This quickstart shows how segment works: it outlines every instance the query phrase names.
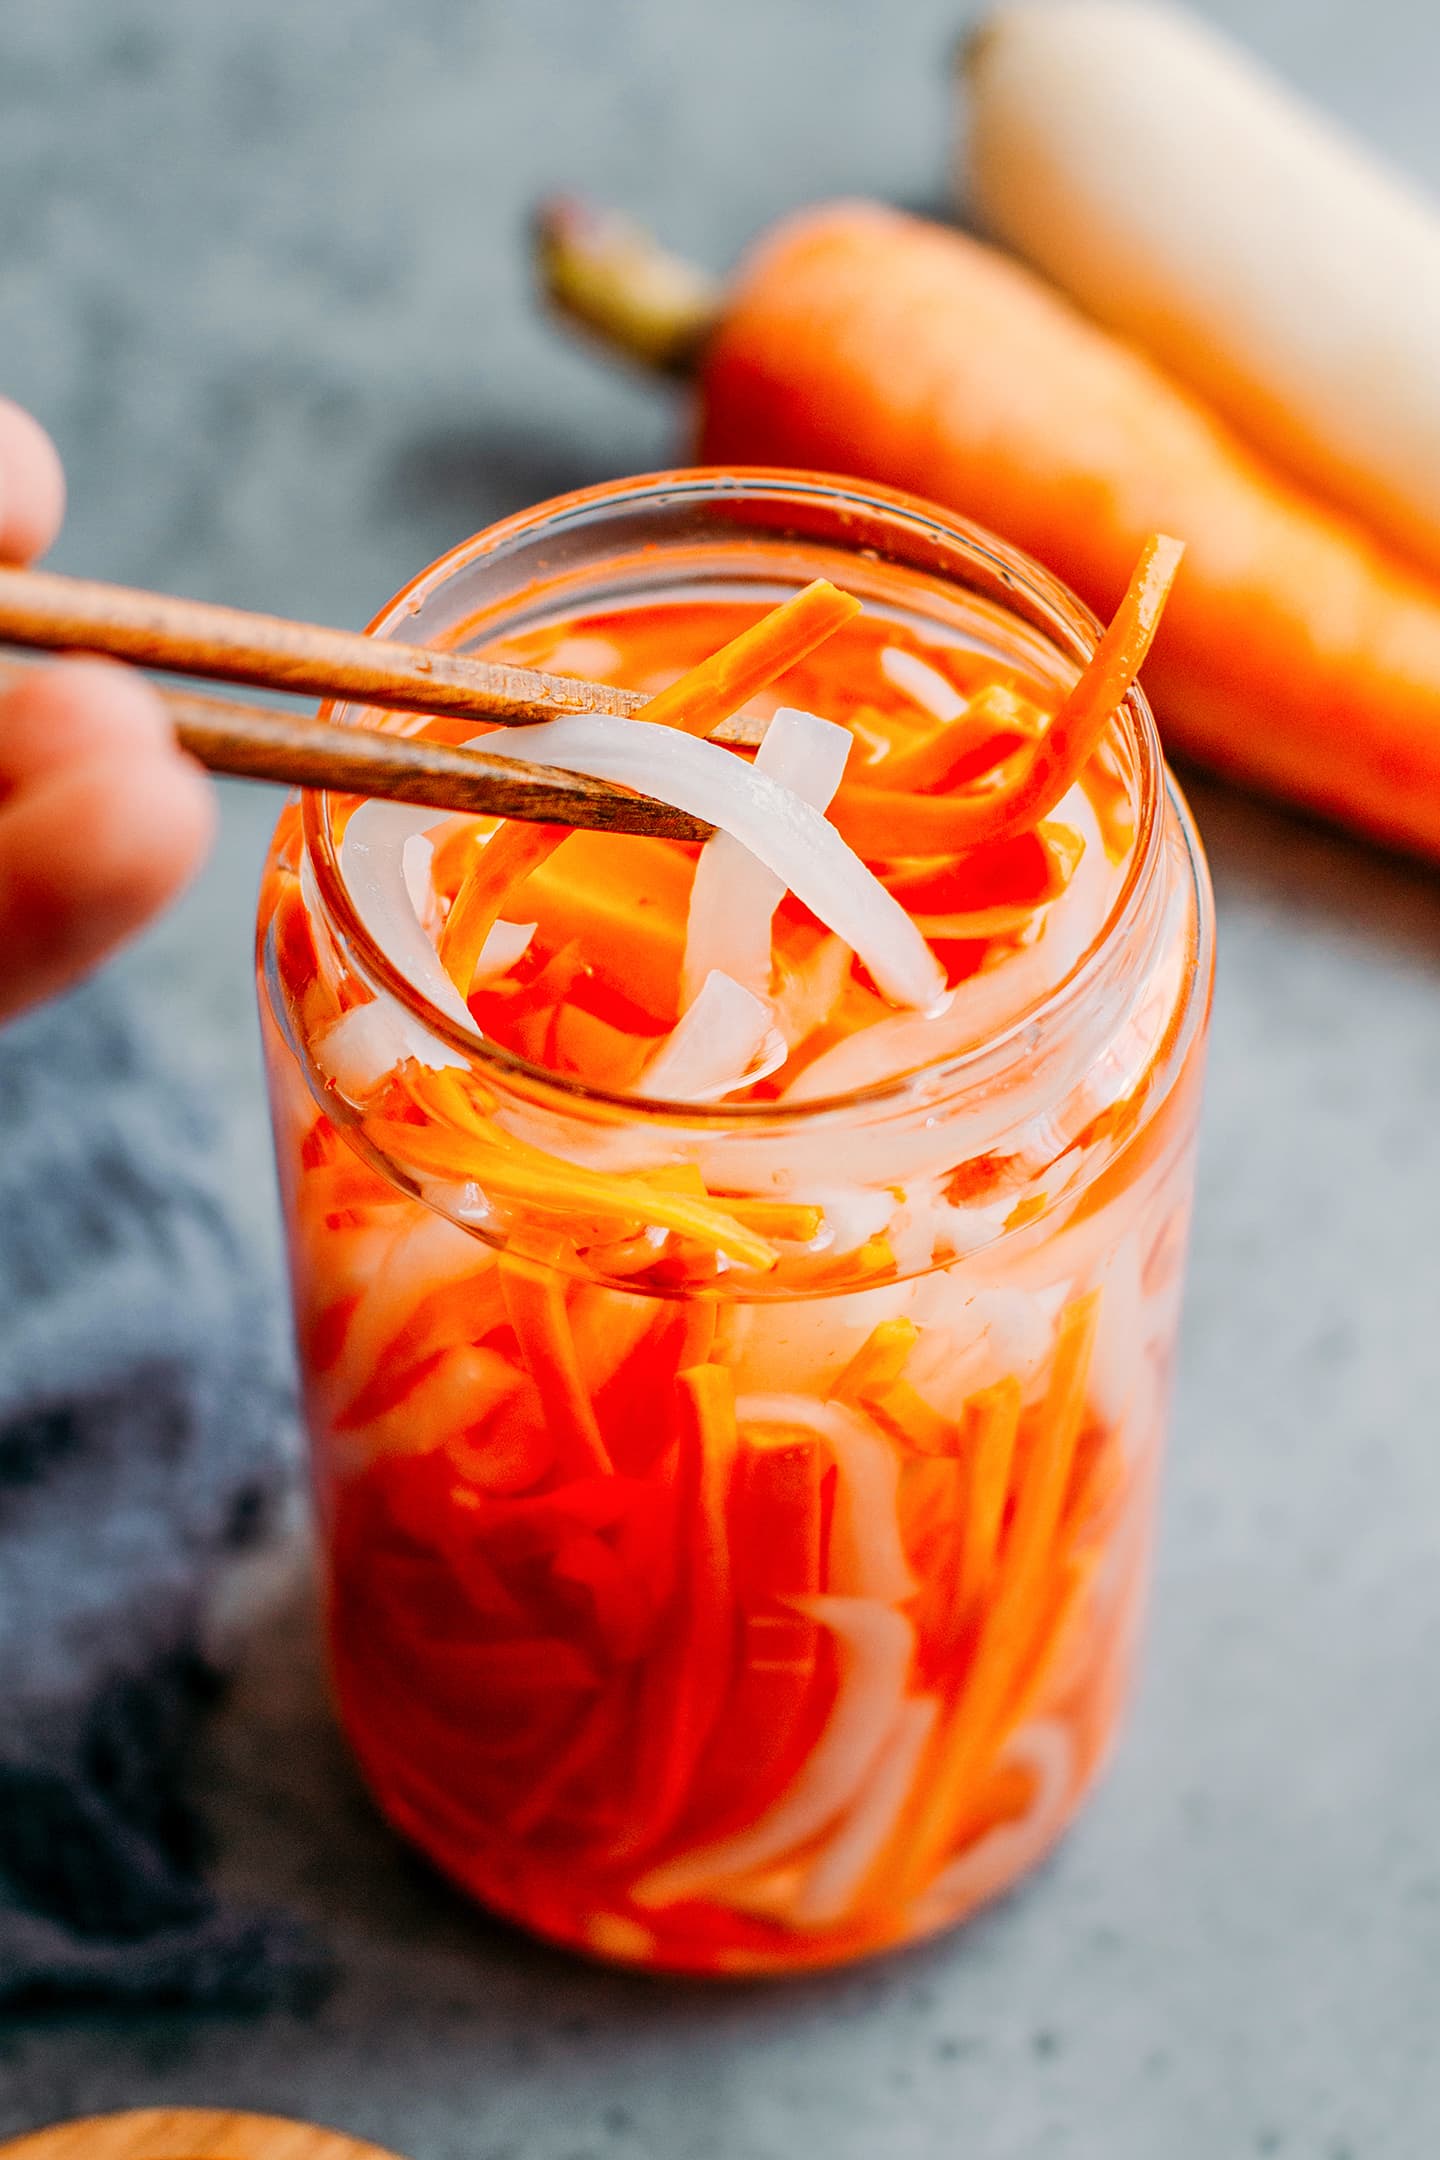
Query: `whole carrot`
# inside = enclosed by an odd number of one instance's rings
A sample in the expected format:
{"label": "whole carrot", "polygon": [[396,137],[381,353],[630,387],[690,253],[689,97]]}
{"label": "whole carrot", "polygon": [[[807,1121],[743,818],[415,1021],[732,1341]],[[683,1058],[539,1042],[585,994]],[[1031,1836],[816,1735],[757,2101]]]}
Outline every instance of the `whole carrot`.
{"label": "whole carrot", "polygon": [[[804,212],[778,225],[749,256],[727,293],[652,275],[650,302],[675,301],[668,342],[655,324],[648,359],[697,367],[701,390],[699,454],[706,461],[809,467],[882,481],[927,496],[987,525],[1043,560],[1104,616],[1113,613],[1148,534],[1165,530],[1186,542],[1187,555],[1146,672],[1171,747],[1221,772],[1433,857],[1440,857],[1440,590],[1253,455],[1206,409],[1120,340],[1090,324],[1034,275],[973,239],[874,205],[848,202]],[[541,221],[551,291],[613,341],[628,332],[618,305],[605,305],[604,251],[613,285],[625,285],[640,243],[629,227],[621,250],[604,224],[557,205]],[[584,258],[590,290],[580,297],[566,268]]]}

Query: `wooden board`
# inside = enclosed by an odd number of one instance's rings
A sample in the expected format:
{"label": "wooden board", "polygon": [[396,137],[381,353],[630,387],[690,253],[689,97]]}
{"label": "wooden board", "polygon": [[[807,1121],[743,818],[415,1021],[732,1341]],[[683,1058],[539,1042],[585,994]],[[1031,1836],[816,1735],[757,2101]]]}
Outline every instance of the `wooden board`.
{"label": "wooden board", "polygon": [[96,2117],[55,2126],[0,2146],[0,2160],[400,2160],[398,2156],[324,2128],[270,2117],[222,2110],[155,2109]]}

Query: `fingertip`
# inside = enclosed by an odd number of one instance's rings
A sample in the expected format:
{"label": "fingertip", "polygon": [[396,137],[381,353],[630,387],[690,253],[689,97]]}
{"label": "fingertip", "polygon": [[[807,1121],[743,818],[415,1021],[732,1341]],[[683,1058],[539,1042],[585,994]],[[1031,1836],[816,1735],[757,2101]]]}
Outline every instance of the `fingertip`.
{"label": "fingertip", "polygon": [[59,454],[47,433],[28,411],[0,396],[0,558],[11,563],[26,563],[49,548],[60,530],[65,506],[65,481]]}
{"label": "fingertip", "polygon": [[0,701],[0,788],[22,784],[43,772],[80,759],[123,752],[136,756],[170,746],[173,740],[170,721],[157,692],[143,676],[109,659],[76,657],[32,669]]}
{"label": "fingertip", "polygon": [[113,752],[45,773],[0,809],[0,1017],[66,986],[86,974],[174,899],[199,869],[216,823],[213,791],[201,769],[168,745],[137,754]]}

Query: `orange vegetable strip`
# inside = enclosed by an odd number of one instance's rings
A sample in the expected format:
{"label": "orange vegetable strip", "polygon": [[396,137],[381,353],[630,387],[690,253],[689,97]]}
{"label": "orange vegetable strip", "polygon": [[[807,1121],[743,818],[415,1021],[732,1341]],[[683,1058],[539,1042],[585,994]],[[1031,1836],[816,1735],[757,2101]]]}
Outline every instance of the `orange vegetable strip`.
{"label": "orange vegetable strip", "polygon": [[703,1764],[704,1825],[725,1828],[772,1807],[804,1758],[807,1716],[819,1680],[823,1633],[817,1622],[788,1601],[820,1590],[823,1564],[821,1482],[830,1460],[818,1438],[798,1435],[780,1445],[742,1441],[731,1497],[729,1535],[741,1627],[738,1669]]}
{"label": "orange vegetable strip", "polygon": [[1056,1566],[1033,1646],[1018,1669],[1014,1689],[1004,1711],[1004,1724],[1008,1730],[1024,1722],[1041,1700],[1055,1666],[1066,1647],[1068,1632],[1082,1607],[1101,1560],[1098,1551],[1071,1555]]}
{"label": "orange vegetable strip", "polygon": [[622,1845],[625,1858],[655,1847],[685,1811],[696,1771],[729,1692],[734,1650],[734,1591],[727,1525],[728,1500],[739,1448],[732,1377],[727,1369],[706,1363],[678,1375],[680,1521],[687,1551],[680,1578],[685,1608],[668,1656],[652,1660],[646,1704],[648,1727],[642,1747],[642,1779],[637,1795],[635,1824]]}
{"label": "orange vegetable strip", "polygon": [[644,705],[635,717],[650,723],[671,726],[698,736],[708,736],[716,727],[860,612],[861,602],[820,578],[768,613]]}
{"label": "orange vegetable strip", "polygon": [[1050,1379],[1016,1499],[1015,1514],[1003,1546],[993,1601],[986,1615],[967,1684],[952,1716],[943,1724],[926,1764],[920,1810],[904,1827],[903,1879],[908,1895],[918,1894],[945,1856],[987,1756],[997,1742],[996,1728],[1019,1666],[1034,1640],[1038,1621],[1043,1619],[1053,1560],[1053,1547],[1083,1416],[1086,1385],[1098,1311],[1098,1291],[1072,1302],[1061,1316]]}
{"label": "orange vegetable strip", "polygon": [[976,695],[966,712],[951,723],[938,726],[919,742],[888,755],[877,772],[880,783],[898,791],[921,792],[944,790],[952,784],[956,768],[983,748],[994,747],[994,764],[999,767],[1039,733],[1042,716],[1036,707],[1016,697],[1008,688],[997,686]]}
{"label": "orange vegetable strip", "polygon": [[986,1592],[995,1563],[1019,1425],[1022,1395],[1019,1379],[1012,1375],[973,1398],[967,1407],[969,1481],[957,1592],[957,1610],[967,1612]]}
{"label": "orange vegetable strip", "polygon": [[560,1241],[536,1241],[527,1252],[512,1250],[500,1256],[499,1269],[505,1305],[525,1363],[539,1393],[547,1424],[558,1443],[570,1475],[611,1474],[613,1467],[584,1384],[566,1309],[565,1282],[555,1269]]}
{"label": "orange vegetable strip", "polygon": [[937,1413],[908,1381],[901,1377],[883,1389],[867,1392],[862,1398],[864,1410],[901,1446],[925,1455],[946,1456],[956,1454],[957,1434],[954,1424]]}
{"label": "orange vegetable strip", "polygon": [[831,818],[849,844],[868,860],[951,853],[1014,836],[1031,828],[1059,804],[1098,745],[1108,723],[1132,687],[1155,634],[1183,554],[1183,543],[1153,533],[1146,541],[1118,609],[1081,674],[1017,776],[1009,784],[945,796],[925,796],[863,785],[842,786],[831,808]]}
{"label": "orange vegetable strip", "polygon": [[774,1248],[719,1207],[669,1194],[637,1181],[582,1168],[508,1138],[506,1146],[489,1137],[423,1127],[393,1120],[372,1119],[363,1128],[374,1146],[401,1166],[462,1181],[476,1180],[491,1198],[515,1201],[552,1214],[614,1216],[638,1226],[647,1222],[693,1240],[747,1268],[766,1271],[777,1263]]}
{"label": "orange vegetable strip", "polygon": [[1153,533],[1146,540],[1122,599],[1091,657],[1038,743],[1024,776],[1008,796],[1004,818],[990,837],[1005,837],[1030,828],[1054,808],[1078,778],[1110,720],[1131,690],[1152,644],[1185,551],[1183,541]]}
{"label": "orange vegetable strip", "polygon": [[829,1392],[832,1399],[853,1404],[859,1403],[867,1393],[882,1392],[900,1377],[920,1334],[914,1322],[905,1317],[896,1317],[878,1324],[855,1353]]}
{"label": "orange vegetable strip", "polygon": [[483,947],[498,918],[511,888],[551,856],[571,830],[563,825],[528,825],[512,822],[495,831],[483,847],[479,847],[458,890],[438,940],[438,957],[463,999],[468,996]]}
{"label": "orange vegetable strip", "polygon": [[566,847],[541,865],[512,893],[511,907],[515,919],[538,921],[540,942],[551,948],[577,940],[586,965],[597,980],[667,1030],[676,1022],[693,863],[681,850],[664,841],[627,845],[634,836],[574,833]]}
{"label": "orange vegetable strip", "polygon": [[822,1208],[814,1205],[723,1195],[715,1198],[715,1203],[746,1227],[766,1237],[797,1243],[809,1243],[819,1234],[824,1218]]}

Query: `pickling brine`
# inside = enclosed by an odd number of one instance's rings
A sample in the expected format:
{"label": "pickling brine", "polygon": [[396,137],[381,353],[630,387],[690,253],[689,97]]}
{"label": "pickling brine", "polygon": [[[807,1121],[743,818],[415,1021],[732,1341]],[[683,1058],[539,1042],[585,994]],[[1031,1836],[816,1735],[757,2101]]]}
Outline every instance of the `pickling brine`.
{"label": "pickling brine", "polygon": [[333,1688],[348,1739],[386,1816],[477,1899],[553,1939],[644,1967],[774,1973],[858,1956],[950,1924],[1015,1882],[1059,1837],[1106,1756],[1124,1702],[1143,1594],[1180,1287],[1211,966],[1210,897],[1194,836],[1132,678],[1159,603],[1155,558],[1103,642],[1077,603],[1025,558],[917,503],[796,476],[669,475],[567,498],[481,535],[421,577],[376,629],[650,693],[638,718],[587,714],[487,738],[486,746],[631,785],[715,826],[705,843],[562,830],[321,797],[284,813],[266,873],[260,920],[261,1000],[321,1523]]}

